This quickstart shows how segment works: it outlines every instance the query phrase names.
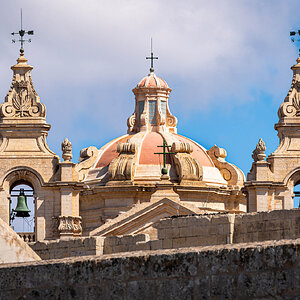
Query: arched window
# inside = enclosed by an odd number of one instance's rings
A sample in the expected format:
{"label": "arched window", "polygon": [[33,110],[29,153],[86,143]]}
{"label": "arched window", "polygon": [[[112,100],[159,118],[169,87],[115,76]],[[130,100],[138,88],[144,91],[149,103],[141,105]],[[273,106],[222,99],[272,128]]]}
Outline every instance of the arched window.
{"label": "arched window", "polygon": [[10,194],[10,224],[13,229],[26,241],[35,241],[35,211],[34,196],[34,192],[33,188],[31,184],[25,181],[18,181],[11,187]]}
{"label": "arched window", "polygon": [[299,181],[295,184],[294,189],[294,208],[296,208],[300,207],[300,181]]}

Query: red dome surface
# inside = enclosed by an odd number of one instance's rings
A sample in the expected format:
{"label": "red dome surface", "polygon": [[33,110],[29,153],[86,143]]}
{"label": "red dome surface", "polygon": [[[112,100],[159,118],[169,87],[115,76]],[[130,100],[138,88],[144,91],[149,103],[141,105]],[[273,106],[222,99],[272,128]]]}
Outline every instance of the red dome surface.
{"label": "red dome surface", "polygon": [[[156,132],[145,133],[147,134],[141,140],[139,147],[139,157],[138,164],[149,165],[162,165],[162,155],[155,154],[155,152],[161,152],[163,148],[156,147],[163,144],[163,139],[162,135]],[[98,160],[96,167],[97,168],[108,166],[112,160],[118,156],[117,149],[117,143],[125,143],[129,139],[133,137],[133,135],[127,135],[118,138],[107,144],[99,150],[103,151]],[[203,166],[214,167],[213,163],[206,152],[204,148],[203,148],[195,142],[185,137],[175,134],[172,135],[181,142],[190,143],[194,151],[190,155],[197,160]],[[167,157],[167,164],[171,164],[171,161],[169,155]]]}
{"label": "red dome surface", "polygon": [[167,81],[165,81],[159,77],[157,77],[152,71],[148,76],[144,77],[138,84],[137,87],[140,88],[169,88],[166,82]]}

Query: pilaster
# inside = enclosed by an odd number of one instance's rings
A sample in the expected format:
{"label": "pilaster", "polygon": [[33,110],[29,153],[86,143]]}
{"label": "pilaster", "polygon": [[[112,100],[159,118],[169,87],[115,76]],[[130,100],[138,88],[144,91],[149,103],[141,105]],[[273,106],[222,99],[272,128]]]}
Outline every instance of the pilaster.
{"label": "pilaster", "polygon": [[60,171],[61,179],[60,183],[61,187],[60,186],[61,199],[60,203],[61,207],[61,214],[58,218],[58,231],[61,238],[68,237],[77,236],[81,235],[82,231],[81,222],[81,218],[79,215],[79,190],[76,189],[75,185],[79,178],[78,173],[75,169],[76,163],[71,162],[72,154],[72,146],[69,140],[66,138],[62,144],[62,148],[64,161],[60,163]]}

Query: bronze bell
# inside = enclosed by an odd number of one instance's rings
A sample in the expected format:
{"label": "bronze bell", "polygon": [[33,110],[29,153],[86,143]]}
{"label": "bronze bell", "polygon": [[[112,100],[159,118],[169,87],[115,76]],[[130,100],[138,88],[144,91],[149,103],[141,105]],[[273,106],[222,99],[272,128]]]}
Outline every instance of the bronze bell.
{"label": "bronze bell", "polygon": [[27,205],[27,199],[25,194],[24,193],[24,189],[21,188],[20,190],[20,194],[18,196],[16,209],[13,209],[13,212],[16,212],[16,217],[28,217],[30,216],[29,212],[31,212]]}

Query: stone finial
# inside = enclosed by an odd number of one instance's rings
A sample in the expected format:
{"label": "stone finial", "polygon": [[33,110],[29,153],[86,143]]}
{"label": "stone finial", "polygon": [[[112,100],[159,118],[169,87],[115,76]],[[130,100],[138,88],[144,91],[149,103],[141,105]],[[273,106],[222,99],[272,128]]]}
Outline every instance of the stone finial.
{"label": "stone finial", "polygon": [[73,156],[72,153],[72,145],[70,141],[66,138],[65,139],[61,145],[61,148],[63,153],[62,158],[63,156],[64,161],[69,161],[71,160]]}
{"label": "stone finial", "polygon": [[27,64],[27,60],[21,52],[21,54],[17,61],[18,63],[10,68],[13,70],[13,78],[11,86],[9,91],[6,97],[4,102],[0,106],[0,118],[15,118],[19,119],[26,118],[45,118],[46,114],[46,110],[45,105],[40,102],[40,99],[35,90],[33,84],[31,76],[31,71],[33,67]]}
{"label": "stone finial", "polygon": [[254,151],[253,152],[252,157],[255,162],[259,161],[263,161],[265,159],[266,155],[265,153],[266,149],[265,142],[264,142],[261,137],[258,142]]}

